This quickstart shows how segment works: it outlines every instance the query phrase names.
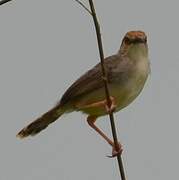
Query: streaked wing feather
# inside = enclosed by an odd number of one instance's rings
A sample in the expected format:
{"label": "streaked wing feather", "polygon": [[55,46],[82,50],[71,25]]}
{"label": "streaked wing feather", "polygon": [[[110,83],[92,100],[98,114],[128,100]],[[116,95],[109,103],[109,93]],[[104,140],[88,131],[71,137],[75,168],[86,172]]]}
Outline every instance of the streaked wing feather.
{"label": "streaked wing feather", "polygon": [[61,106],[62,105],[65,104],[72,99],[76,97],[85,93],[87,93],[91,91],[92,90],[99,88],[103,86],[103,84],[101,76],[102,75],[101,70],[99,66],[99,64],[92,69],[87,72],[73,83],[67,90],[62,97],[60,101]]}
{"label": "streaked wing feather", "polygon": [[[100,88],[104,86],[102,78],[102,74],[101,67],[100,63],[98,64],[90,70],[88,71],[73,83],[67,90],[62,97],[59,103],[61,105],[63,105],[67,103],[73,99],[85,93],[86,94],[92,91],[93,90]],[[120,59],[118,55],[114,55],[105,59],[104,61],[109,82],[110,84],[111,79],[112,79],[115,72],[111,73],[114,68],[115,70],[117,65],[118,67],[117,73],[119,73],[121,68],[121,72],[124,71],[124,63],[122,63],[120,67],[119,63],[120,65],[119,61],[123,60],[121,59]],[[110,62],[113,61],[112,63]]]}

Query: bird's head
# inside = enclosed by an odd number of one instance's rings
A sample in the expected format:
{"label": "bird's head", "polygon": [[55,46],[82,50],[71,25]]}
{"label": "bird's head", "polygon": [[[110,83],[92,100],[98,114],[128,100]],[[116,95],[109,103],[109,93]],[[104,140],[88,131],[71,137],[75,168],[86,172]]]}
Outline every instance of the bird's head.
{"label": "bird's head", "polygon": [[141,31],[129,31],[131,32],[127,32],[122,41],[121,47],[120,48],[120,52],[121,54],[125,54],[130,56],[132,55],[133,57],[136,56],[140,55],[147,56],[148,52],[147,41],[147,37],[145,33]]}

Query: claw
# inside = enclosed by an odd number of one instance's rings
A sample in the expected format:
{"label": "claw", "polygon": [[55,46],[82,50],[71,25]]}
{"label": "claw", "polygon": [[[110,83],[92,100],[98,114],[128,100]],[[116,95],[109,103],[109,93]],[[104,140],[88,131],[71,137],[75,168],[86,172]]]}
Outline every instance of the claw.
{"label": "claw", "polygon": [[116,109],[116,105],[115,104],[111,104],[111,105],[112,106],[108,107],[107,103],[105,106],[107,113],[111,113],[115,111]]}
{"label": "claw", "polygon": [[112,153],[112,155],[108,155],[107,157],[112,158],[117,157],[115,156],[121,155],[123,151],[122,146],[120,143],[118,143],[117,148],[117,150],[114,144],[113,146]]}
{"label": "claw", "polygon": [[110,96],[111,103],[110,108],[108,105],[106,100],[105,104],[105,108],[107,112],[107,113],[111,113],[115,111],[117,106],[116,106],[114,98]]}

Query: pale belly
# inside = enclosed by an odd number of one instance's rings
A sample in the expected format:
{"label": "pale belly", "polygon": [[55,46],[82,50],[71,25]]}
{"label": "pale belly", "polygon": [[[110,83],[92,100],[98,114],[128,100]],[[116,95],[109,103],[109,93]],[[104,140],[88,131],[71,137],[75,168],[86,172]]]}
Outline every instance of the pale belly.
{"label": "pale belly", "polygon": [[[118,111],[130,104],[139,94],[143,88],[147,78],[147,74],[144,76],[134,77],[124,84],[122,87],[116,84],[110,85],[109,86],[110,91],[110,95],[115,98],[115,102],[117,106],[116,111]],[[83,98],[81,96],[80,100],[79,105],[80,106],[82,107],[77,109],[77,110],[81,111],[86,114],[98,116],[102,116],[107,114],[106,111],[105,107],[85,107],[85,105],[87,105],[104,100],[106,96],[105,95],[104,88],[102,88],[90,93]]]}

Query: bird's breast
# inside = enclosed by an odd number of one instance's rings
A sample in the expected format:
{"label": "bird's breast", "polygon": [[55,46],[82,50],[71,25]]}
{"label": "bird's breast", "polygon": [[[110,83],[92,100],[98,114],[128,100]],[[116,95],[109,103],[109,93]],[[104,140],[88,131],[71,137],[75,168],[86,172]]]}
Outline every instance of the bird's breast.
{"label": "bird's breast", "polygon": [[121,87],[116,88],[114,89],[118,89],[120,93],[115,93],[117,101],[118,106],[118,110],[119,110],[125,107],[131,103],[139,94],[142,90],[147,79],[148,75],[150,71],[150,68],[148,59],[141,59],[143,60],[139,60],[136,64],[133,71],[132,72],[129,79],[127,80],[122,89],[124,90],[120,90]]}

